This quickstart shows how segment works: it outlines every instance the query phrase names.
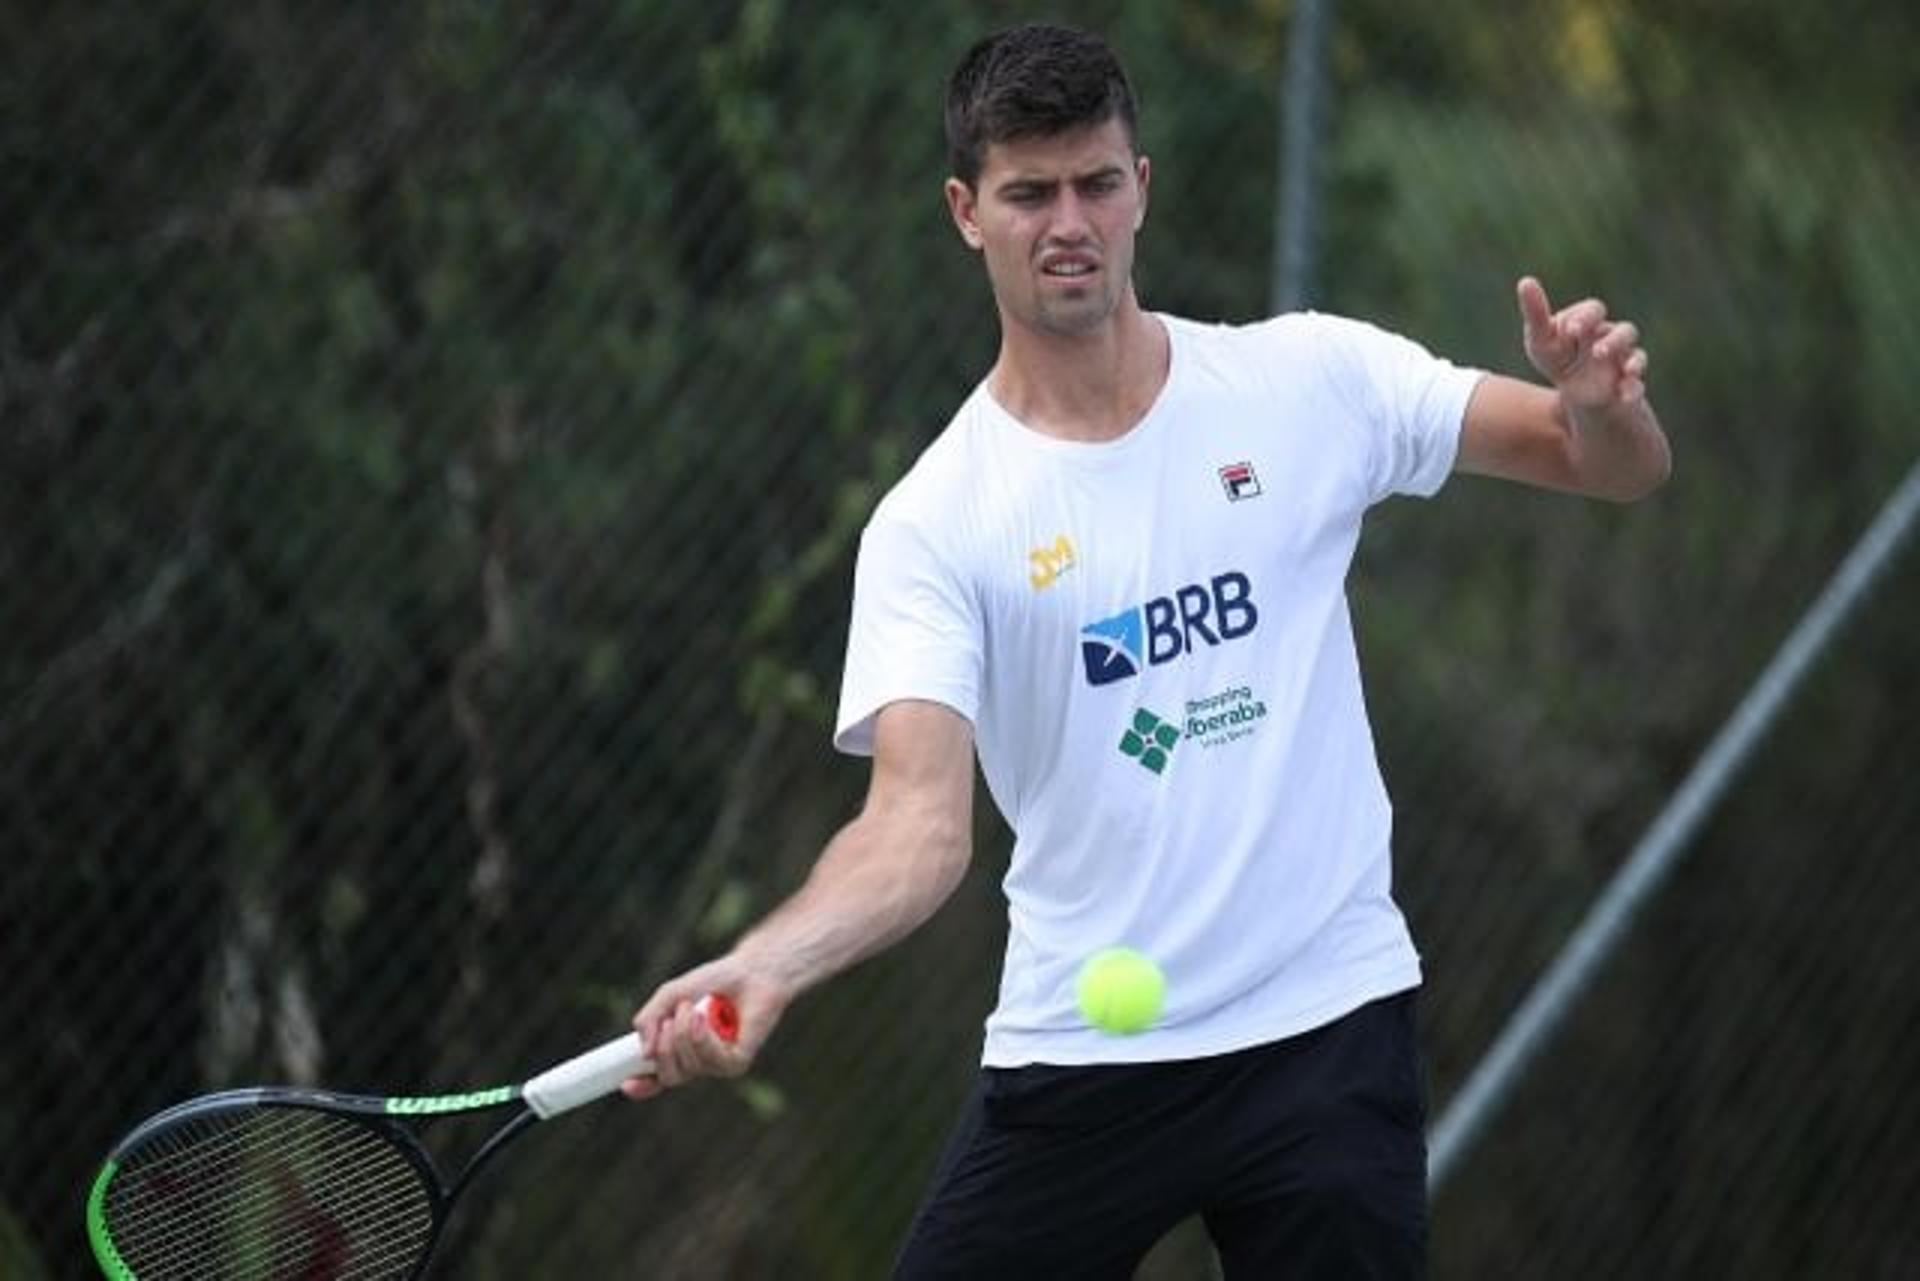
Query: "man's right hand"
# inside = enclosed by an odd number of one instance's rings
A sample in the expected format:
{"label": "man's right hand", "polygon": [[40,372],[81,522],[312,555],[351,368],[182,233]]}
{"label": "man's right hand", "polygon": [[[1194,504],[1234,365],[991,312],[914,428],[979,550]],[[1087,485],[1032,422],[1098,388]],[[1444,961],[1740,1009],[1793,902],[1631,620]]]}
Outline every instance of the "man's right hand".
{"label": "man's right hand", "polygon": [[[646,1099],[693,1080],[709,1077],[730,1078],[745,1075],[781,1015],[788,998],[777,993],[773,985],[755,977],[751,969],[732,954],[689,971],[659,987],[634,1015],[633,1025],[655,1066],[653,1074],[629,1078],[622,1086],[622,1093],[634,1100]],[[723,996],[733,1003],[739,1018],[738,1036],[731,1043],[717,1034],[698,1002],[707,995]]]}

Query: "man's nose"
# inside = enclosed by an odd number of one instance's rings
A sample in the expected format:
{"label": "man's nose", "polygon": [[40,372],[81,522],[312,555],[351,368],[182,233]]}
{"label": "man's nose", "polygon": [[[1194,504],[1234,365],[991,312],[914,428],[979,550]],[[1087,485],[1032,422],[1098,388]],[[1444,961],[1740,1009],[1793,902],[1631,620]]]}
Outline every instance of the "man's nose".
{"label": "man's nose", "polygon": [[1065,241],[1078,241],[1089,237],[1092,223],[1084,201],[1080,195],[1069,188],[1063,191],[1054,203],[1049,229],[1052,238]]}

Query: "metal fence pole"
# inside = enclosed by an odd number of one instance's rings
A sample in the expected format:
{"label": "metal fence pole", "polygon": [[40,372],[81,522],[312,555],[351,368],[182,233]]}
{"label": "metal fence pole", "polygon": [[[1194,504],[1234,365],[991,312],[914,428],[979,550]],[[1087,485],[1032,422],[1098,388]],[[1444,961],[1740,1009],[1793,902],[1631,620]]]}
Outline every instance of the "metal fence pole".
{"label": "metal fence pole", "polygon": [[1299,0],[1293,14],[1282,104],[1275,258],[1271,300],[1274,313],[1305,308],[1313,304],[1317,290],[1318,225],[1320,200],[1320,158],[1329,76],[1326,65],[1333,17],[1333,0]]}
{"label": "metal fence pole", "polygon": [[1430,1142],[1429,1191],[1436,1195],[1622,940],[1639,910],[1673,872],[1697,828],[1709,816],[1736,773],[1752,756],[1811,667],[1897,555],[1920,514],[1920,463],[1915,464],[1800,622],[1609,885],[1547,972],[1536,984],[1435,1125]]}

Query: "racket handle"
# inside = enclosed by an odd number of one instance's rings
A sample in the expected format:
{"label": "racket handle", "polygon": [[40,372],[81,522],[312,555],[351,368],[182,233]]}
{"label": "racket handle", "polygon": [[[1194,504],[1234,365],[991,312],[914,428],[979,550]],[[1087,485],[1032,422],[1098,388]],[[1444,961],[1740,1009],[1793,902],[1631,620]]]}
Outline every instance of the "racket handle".
{"label": "racket handle", "polygon": [[[630,1032],[559,1064],[525,1083],[520,1093],[532,1112],[543,1120],[614,1093],[625,1078],[650,1072],[653,1065],[637,1032]],[[706,1017],[709,1026],[721,1039],[732,1042],[738,1035],[738,1013],[731,1001],[723,995],[713,994],[702,998],[696,1006]]]}

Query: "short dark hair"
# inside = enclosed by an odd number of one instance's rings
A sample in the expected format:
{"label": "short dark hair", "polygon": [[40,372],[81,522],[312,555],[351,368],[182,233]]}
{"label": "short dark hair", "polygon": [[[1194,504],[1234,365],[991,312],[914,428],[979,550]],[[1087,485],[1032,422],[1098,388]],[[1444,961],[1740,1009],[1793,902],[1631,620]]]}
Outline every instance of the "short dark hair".
{"label": "short dark hair", "polygon": [[990,144],[1059,133],[1082,126],[1096,126],[1116,117],[1124,123],[1130,147],[1136,148],[1137,106],[1133,89],[1113,49],[1099,37],[1064,25],[1030,24],[999,31],[979,41],[964,55],[949,79],[945,123],[952,174],[971,187],[977,182]]}

